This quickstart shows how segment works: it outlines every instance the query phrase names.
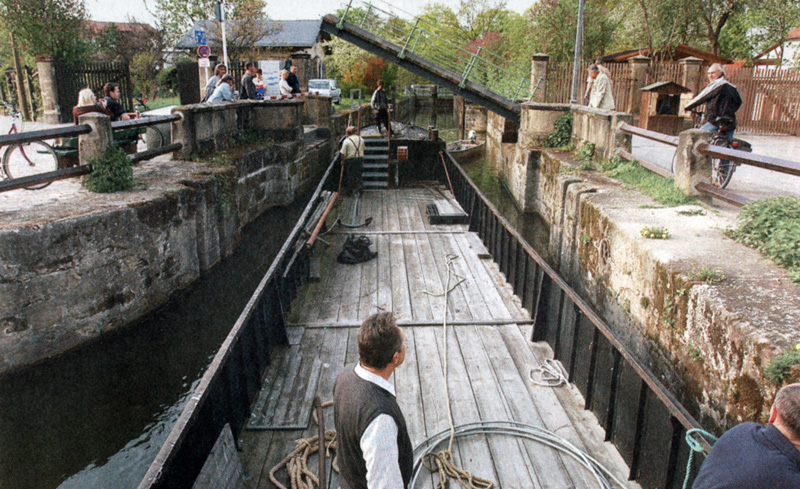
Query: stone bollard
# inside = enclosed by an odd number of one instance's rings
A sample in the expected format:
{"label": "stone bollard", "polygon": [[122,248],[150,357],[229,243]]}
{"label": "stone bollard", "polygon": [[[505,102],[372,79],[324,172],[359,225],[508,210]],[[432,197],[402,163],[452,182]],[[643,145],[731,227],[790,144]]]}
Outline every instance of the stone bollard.
{"label": "stone bollard", "polygon": [[193,118],[193,113],[189,106],[180,106],[172,109],[171,113],[181,115],[181,119],[171,123],[171,135],[172,143],[176,143],[180,142],[183,145],[181,149],[173,153],[172,158],[185,161],[190,160],[192,155],[196,150],[196,137]]}
{"label": "stone bollard", "polygon": [[38,56],[35,58],[39,79],[40,89],[43,110],[42,121],[48,124],[56,124],[60,123],[60,109],[57,102],[57,85],[58,81],[55,74],[52,58],[45,56]]}
{"label": "stone bollard", "polygon": [[698,129],[691,129],[679,133],[679,139],[675,167],[675,174],[674,181],[677,188],[687,195],[696,195],[700,193],[694,188],[698,183],[711,183],[711,159],[707,156],[697,153],[695,149],[699,143],[709,143],[711,136],[709,132]]}
{"label": "stone bollard", "polygon": [[97,156],[102,157],[105,153],[107,148],[113,144],[113,134],[111,128],[111,121],[109,117],[104,114],[96,113],[90,113],[79,116],[79,125],[88,124],[92,129],[91,133],[79,135],[79,159],[80,165],[87,165],[90,160]]}

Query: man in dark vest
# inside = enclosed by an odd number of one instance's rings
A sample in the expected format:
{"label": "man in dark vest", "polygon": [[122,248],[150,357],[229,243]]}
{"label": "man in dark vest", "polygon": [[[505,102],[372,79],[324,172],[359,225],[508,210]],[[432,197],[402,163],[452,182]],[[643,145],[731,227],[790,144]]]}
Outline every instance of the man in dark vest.
{"label": "man in dark vest", "polygon": [[361,325],[358,336],[359,363],[347,366],[338,376],[334,388],[334,417],[338,440],[337,455],[339,459],[341,489],[402,489],[408,486],[412,474],[413,450],[403,415],[396,401],[394,384],[390,379],[395,369],[403,363],[405,356],[404,335],[396,323],[391,313],[379,313],[370,317]]}

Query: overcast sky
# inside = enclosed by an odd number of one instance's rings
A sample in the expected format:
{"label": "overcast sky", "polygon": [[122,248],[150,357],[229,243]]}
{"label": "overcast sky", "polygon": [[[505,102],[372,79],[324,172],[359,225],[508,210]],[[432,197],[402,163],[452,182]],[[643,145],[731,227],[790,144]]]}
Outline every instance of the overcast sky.
{"label": "overcast sky", "polygon": [[[267,0],[267,13],[271,19],[284,20],[313,19],[334,11],[346,2],[314,0]],[[86,0],[86,5],[91,19],[101,21],[124,22],[131,16],[142,22],[152,22],[153,18],[147,11],[144,0]],[[421,7],[437,0],[390,0],[391,5],[402,5],[402,9],[413,14],[418,13]],[[533,4],[536,0],[507,0],[507,7],[515,12],[522,13]],[[459,4],[458,0],[438,0],[438,2],[450,6],[455,10]],[[387,4],[380,0],[373,0],[376,6],[388,10]],[[154,0],[147,0],[150,8],[155,4]]]}

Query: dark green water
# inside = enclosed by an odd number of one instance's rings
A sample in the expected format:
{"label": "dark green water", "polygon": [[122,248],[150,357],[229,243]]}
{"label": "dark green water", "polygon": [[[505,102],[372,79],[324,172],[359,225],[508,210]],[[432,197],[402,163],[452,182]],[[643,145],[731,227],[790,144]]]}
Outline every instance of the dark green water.
{"label": "dark green water", "polygon": [[243,308],[305,206],[306,196],[287,208],[271,209],[244,229],[241,244],[235,253],[186,290],[176,293],[164,307],[142,320],[93,343],[0,380],[0,489],[90,488],[129,489],[137,486],[181,411],[186,400]]}

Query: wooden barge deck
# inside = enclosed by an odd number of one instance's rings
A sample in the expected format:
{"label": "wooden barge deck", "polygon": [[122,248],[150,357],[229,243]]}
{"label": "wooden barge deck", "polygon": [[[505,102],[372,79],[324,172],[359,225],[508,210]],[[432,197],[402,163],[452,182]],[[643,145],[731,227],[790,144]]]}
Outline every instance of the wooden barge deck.
{"label": "wooden barge deck", "polygon": [[[359,324],[374,312],[393,311],[406,336],[407,358],[394,377],[398,400],[404,412],[414,445],[448,427],[444,373],[446,363],[453,419],[456,425],[481,421],[512,420],[551,430],[602,463],[620,480],[628,479],[629,469],[612,443],[604,442],[604,432],[591,412],[584,409],[582,396],[574,386],[548,387],[536,385],[529,378],[531,370],[554,356],[546,342],[531,342],[533,323],[476,234],[465,225],[429,224],[425,207],[443,196],[431,187],[399,189],[363,191],[359,206],[359,218],[374,217],[371,226],[353,231],[368,236],[378,257],[357,265],[338,264],[336,257],[349,230],[338,227],[324,238],[333,245],[325,250],[319,243],[314,255],[321,257],[321,280],[300,286],[287,319],[289,345],[275,347],[263,383],[272,401],[264,411],[266,424],[278,427],[309,422],[298,418],[299,403],[316,393],[323,401],[331,399],[334,380],[344,366],[358,361],[356,338]],[[494,434],[469,436],[455,441],[454,450],[457,465],[495,483],[497,488],[581,488],[598,487],[592,475],[573,458],[534,441]],[[295,439],[315,436],[318,428],[311,422],[306,430],[241,430],[241,456],[249,488],[272,488],[268,472],[295,448]],[[454,270],[465,280],[450,293],[447,308],[448,325],[446,342],[441,324],[444,312],[443,298],[424,292],[440,293],[447,282],[447,255],[452,253]],[[334,212],[349,222],[355,199],[346,197]],[[416,487],[434,487],[431,476],[422,476]],[[326,427],[333,428],[332,409],[326,409]],[[279,480],[288,487],[286,470],[279,472]],[[339,487],[335,472],[328,486],[332,489]],[[251,416],[259,416],[258,406]],[[639,487],[634,481],[627,487]]]}

